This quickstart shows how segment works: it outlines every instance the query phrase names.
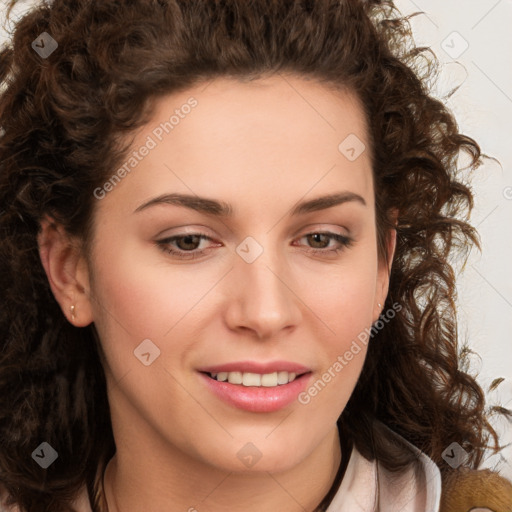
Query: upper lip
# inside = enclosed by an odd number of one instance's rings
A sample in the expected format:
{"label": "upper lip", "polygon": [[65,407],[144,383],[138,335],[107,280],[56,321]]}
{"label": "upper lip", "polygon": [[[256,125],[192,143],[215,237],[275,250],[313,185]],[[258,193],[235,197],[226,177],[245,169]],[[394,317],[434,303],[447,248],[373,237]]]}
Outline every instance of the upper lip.
{"label": "upper lip", "polygon": [[252,361],[240,361],[199,368],[198,371],[208,373],[233,372],[238,371],[243,373],[247,372],[249,373],[268,374],[276,372],[285,371],[290,373],[303,374],[311,371],[310,369],[300,364],[287,361],[277,361],[265,363]]}

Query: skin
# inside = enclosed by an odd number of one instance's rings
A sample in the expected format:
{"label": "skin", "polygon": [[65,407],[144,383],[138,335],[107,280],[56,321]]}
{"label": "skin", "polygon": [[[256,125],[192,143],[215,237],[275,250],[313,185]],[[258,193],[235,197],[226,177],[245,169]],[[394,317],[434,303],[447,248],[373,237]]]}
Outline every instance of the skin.
{"label": "skin", "polygon": [[[296,402],[271,414],[250,412],[227,405],[208,390],[197,372],[198,367],[244,360],[297,362],[310,368],[312,384],[347,350],[357,335],[379,318],[388,289],[389,267],[377,258],[374,194],[369,150],[351,162],[337,147],[350,134],[354,134],[369,148],[364,116],[355,96],[299,77],[275,76],[246,83],[224,78],[158,99],[153,119],[137,133],[132,148],[141,147],[155,128],[193,95],[199,103],[114,189],[96,203],[92,253],[81,255],[77,243],[49,220],[43,222],[40,237],[41,258],[54,294],[70,322],[79,327],[95,323],[106,357],[105,368],[117,452],[104,475],[110,511],[219,510],[313,510],[330,488],[342,457],[336,423],[354,388],[364,361],[365,347],[306,405]],[[234,211],[233,218],[220,218],[175,205],[159,204],[134,213],[139,206],[163,193],[193,194],[230,203]],[[196,241],[195,250],[208,249],[196,259],[178,259],[154,243],[167,237],[201,232],[212,239]],[[351,201],[323,210],[292,217],[290,212],[297,202],[341,191],[359,194],[367,204]],[[160,356],[146,367],[133,354],[143,339],[149,339],[160,349]],[[264,249],[253,263],[246,263],[235,249],[249,235]],[[246,467],[236,455],[248,443],[254,444],[263,456],[253,467]],[[343,247],[334,239],[305,236],[326,231],[352,238],[350,247]],[[391,262],[396,242],[391,232],[387,250]],[[192,247],[182,239],[169,245],[176,250]],[[341,247],[340,253],[326,251]]]}

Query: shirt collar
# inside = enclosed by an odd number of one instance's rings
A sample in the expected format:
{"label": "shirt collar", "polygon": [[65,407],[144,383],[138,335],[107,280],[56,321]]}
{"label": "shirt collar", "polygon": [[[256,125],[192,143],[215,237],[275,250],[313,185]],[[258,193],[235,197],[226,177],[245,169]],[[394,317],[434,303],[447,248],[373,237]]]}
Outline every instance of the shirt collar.
{"label": "shirt collar", "polygon": [[415,453],[418,458],[418,471],[412,466],[403,472],[398,474],[387,470],[375,460],[371,462],[361,455],[354,445],[350,457],[343,479],[338,490],[330,504],[326,512],[373,512],[377,510],[381,512],[439,512],[441,493],[441,475],[438,467],[429,457],[397,434],[392,434],[402,440],[403,444]]}

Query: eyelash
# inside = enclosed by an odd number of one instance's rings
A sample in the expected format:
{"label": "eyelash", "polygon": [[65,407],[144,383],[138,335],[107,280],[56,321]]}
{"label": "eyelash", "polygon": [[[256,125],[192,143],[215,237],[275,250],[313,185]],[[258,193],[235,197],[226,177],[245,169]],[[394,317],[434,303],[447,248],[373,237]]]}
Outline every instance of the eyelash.
{"label": "eyelash", "polygon": [[[210,237],[203,233],[188,233],[170,237],[157,241],[156,242],[157,246],[163,251],[179,259],[188,260],[199,258],[211,248],[198,251],[197,250],[189,251],[177,250],[170,248],[170,243],[183,238],[197,236],[202,240],[212,240]],[[324,255],[329,254],[339,254],[349,247],[353,244],[353,239],[336,233],[321,231],[308,233],[300,237],[300,239],[312,235],[326,235],[330,240],[334,240],[340,244],[340,247],[332,249],[319,249],[309,248],[308,252],[316,255],[320,254]]]}

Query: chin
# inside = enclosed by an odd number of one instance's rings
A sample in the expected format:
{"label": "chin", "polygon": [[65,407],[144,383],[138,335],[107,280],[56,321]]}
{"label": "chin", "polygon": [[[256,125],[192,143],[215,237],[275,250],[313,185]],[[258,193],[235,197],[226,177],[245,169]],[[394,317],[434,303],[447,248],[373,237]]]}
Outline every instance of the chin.
{"label": "chin", "polygon": [[[268,444],[264,447],[256,443],[247,442],[245,443],[238,443],[234,452],[230,449],[226,448],[222,453],[213,455],[209,460],[209,464],[222,470],[232,472],[250,474],[269,472],[274,473],[285,472],[297,466],[307,455],[306,453],[302,454],[297,450],[295,445],[282,443],[280,447],[274,447]],[[226,455],[233,452],[232,456]]]}

